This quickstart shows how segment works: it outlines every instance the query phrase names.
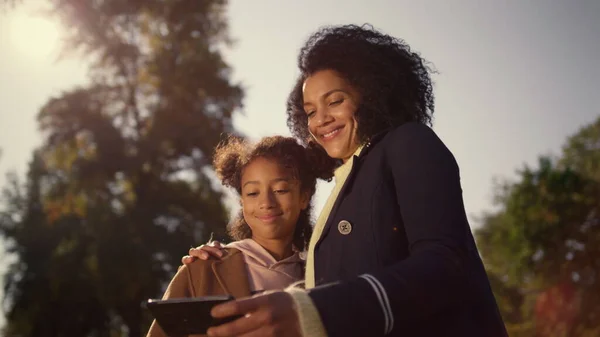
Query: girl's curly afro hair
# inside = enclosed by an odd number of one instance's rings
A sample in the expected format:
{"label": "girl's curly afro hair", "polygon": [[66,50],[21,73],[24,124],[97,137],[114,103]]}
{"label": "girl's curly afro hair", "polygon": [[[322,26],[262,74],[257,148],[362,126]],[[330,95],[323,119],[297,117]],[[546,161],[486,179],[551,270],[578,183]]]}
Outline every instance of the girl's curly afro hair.
{"label": "girl's curly afro hair", "polygon": [[[253,144],[240,138],[232,136],[218,146],[213,157],[213,165],[218,177],[224,186],[231,187],[241,194],[241,178],[245,167],[257,158],[265,158],[274,160],[291,172],[293,177],[299,180],[301,190],[308,193],[311,199],[316,189],[316,180],[324,174],[313,168],[323,166],[314,164],[314,160],[311,156],[311,152],[298,143],[296,139],[290,137],[276,136],[262,138],[258,143]],[[311,205],[301,212],[297,223],[293,241],[295,247],[299,250],[305,249],[312,233],[311,218]],[[235,240],[251,238],[252,233],[241,211],[228,226],[228,234]]]}

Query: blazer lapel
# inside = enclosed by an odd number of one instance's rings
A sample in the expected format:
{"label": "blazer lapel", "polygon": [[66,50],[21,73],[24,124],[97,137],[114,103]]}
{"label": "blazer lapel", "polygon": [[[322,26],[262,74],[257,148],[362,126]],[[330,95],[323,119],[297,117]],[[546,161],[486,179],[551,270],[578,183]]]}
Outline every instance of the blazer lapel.
{"label": "blazer lapel", "polygon": [[391,127],[380,132],[373,136],[369,142],[367,142],[358,156],[354,156],[351,169],[337,197],[326,221],[322,234],[315,246],[319,246],[323,239],[326,237],[331,226],[336,213],[348,190],[352,184],[352,181],[357,173],[358,167],[366,155],[373,147],[377,143],[385,137],[391,129]]}
{"label": "blazer lapel", "polygon": [[251,295],[250,287],[248,279],[247,268],[243,255],[240,251],[231,249],[227,255],[220,260],[217,260],[212,263],[212,270],[218,282],[225,292],[235,298],[246,297]]}
{"label": "blazer lapel", "polygon": [[352,181],[355,177],[358,171],[358,167],[366,155],[372,148],[374,145],[384,138],[391,129],[387,129],[372,137],[370,141],[366,143],[361,151],[358,156],[354,156],[351,169],[336,199],[327,219],[323,230],[321,236],[315,246],[319,246],[323,239],[327,236],[331,226],[336,213],[348,190],[352,185]]}
{"label": "blazer lapel", "polygon": [[351,181],[352,181],[357,171],[358,161],[358,157],[354,156],[352,163],[352,166],[348,175],[334,203],[326,221],[324,228],[322,232],[321,236],[315,246],[318,247],[320,244],[328,234],[329,230],[332,225],[333,220],[338,209],[348,189],[351,185]]}

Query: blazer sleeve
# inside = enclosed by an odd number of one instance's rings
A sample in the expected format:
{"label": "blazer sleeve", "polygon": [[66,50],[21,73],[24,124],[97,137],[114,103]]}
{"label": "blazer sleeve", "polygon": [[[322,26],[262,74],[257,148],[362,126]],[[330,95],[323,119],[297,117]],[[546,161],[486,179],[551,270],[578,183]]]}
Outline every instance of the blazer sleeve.
{"label": "blazer sleeve", "polygon": [[420,321],[444,309],[466,300],[468,258],[470,231],[464,208],[458,167],[452,154],[430,128],[422,124],[410,123],[394,129],[385,141],[385,160],[393,178],[397,200],[409,244],[410,257],[383,269],[346,282],[314,288],[309,293],[318,310],[329,336],[381,336],[407,328],[410,322]]}
{"label": "blazer sleeve", "polygon": [[[193,297],[193,290],[191,282],[191,275],[188,267],[184,265],[179,267],[178,271],[171,281],[166,290],[164,294],[162,299],[178,298]],[[147,334],[147,337],[168,337],[168,336],[157,323],[154,319]]]}

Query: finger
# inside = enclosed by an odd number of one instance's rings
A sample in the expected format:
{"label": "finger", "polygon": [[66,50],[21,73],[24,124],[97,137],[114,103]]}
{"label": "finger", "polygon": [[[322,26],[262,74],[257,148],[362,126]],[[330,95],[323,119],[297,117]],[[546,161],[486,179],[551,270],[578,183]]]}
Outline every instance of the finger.
{"label": "finger", "polygon": [[245,315],[254,311],[268,303],[266,297],[267,296],[259,296],[257,297],[250,297],[231,301],[221,304],[214,306],[211,311],[211,315],[216,318],[220,318],[238,315]]}
{"label": "finger", "polygon": [[235,336],[238,337],[269,337],[278,336],[276,332],[274,332],[272,328],[268,327],[259,327],[258,329],[245,333],[238,335]]}
{"label": "finger", "polygon": [[211,247],[215,247],[220,249],[224,248],[224,247],[220,241],[216,240],[211,242],[207,245]]}
{"label": "finger", "polygon": [[300,336],[298,321],[285,316],[290,312],[287,310],[279,310],[275,304],[279,301],[281,305],[282,296],[290,296],[285,293],[276,292],[271,294],[233,301],[214,307],[211,313],[214,317],[219,317],[237,315],[245,315],[244,317],[233,322],[214,327],[209,330],[209,336],[280,336],[284,334],[286,336]]}
{"label": "finger", "polygon": [[190,249],[190,255],[196,256],[201,258],[203,258],[197,255],[202,255],[207,257],[212,256],[219,258],[223,256],[223,253],[221,248],[208,246],[207,245],[203,245],[198,249],[199,248],[194,248]]}
{"label": "finger", "polygon": [[233,331],[236,337],[255,337],[278,336],[300,336],[300,329],[299,325],[294,326],[294,325],[281,319],[280,315],[272,308],[261,308],[261,309],[251,314],[247,318],[247,326],[242,326],[243,330],[237,331]]}
{"label": "finger", "polygon": [[223,248],[222,248],[219,246],[213,246],[215,247],[210,246],[207,246],[203,247],[203,251],[204,250],[210,254],[214,256],[221,257],[223,256]]}
{"label": "finger", "polygon": [[289,337],[292,336],[296,336],[301,337],[300,332],[287,330],[278,326],[266,325],[261,326],[257,328],[257,329],[240,335],[236,335],[236,337],[270,337],[285,336]]}
{"label": "finger", "polygon": [[[227,323],[214,327],[209,328],[207,331],[208,336],[220,337],[227,336],[245,336],[248,334],[252,334],[259,329],[265,324],[262,316],[258,314],[248,314],[234,321]],[[259,336],[265,336],[263,335],[256,335]]]}
{"label": "finger", "polygon": [[181,260],[182,264],[189,264],[195,261],[196,259],[196,258],[192,256],[187,255],[181,258],[183,259]]}
{"label": "finger", "polygon": [[192,257],[201,259],[202,260],[208,260],[210,256],[208,253],[201,249],[193,248],[192,247],[189,251],[189,255]]}

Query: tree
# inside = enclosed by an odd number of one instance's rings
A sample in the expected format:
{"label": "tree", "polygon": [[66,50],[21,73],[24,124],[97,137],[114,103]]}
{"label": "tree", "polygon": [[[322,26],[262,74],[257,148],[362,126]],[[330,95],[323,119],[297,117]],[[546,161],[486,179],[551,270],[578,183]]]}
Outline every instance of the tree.
{"label": "tree", "polygon": [[[241,105],[242,89],[229,81],[229,69],[219,52],[228,42],[224,13],[226,2],[214,0],[131,1],[51,0],[55,14],[66,24],[70,51],[78,50],[94,62],[90,71],[91,85],[74,89],[48,101],[37,116],[45,141],[34,157],[26,187],[39,186],[36,200],[30,192],[20,199],[17,184],[7,196],[6,207],[0,229],[11,242],[19,260],[7,276],[7,295],[10,300],[7,331],[12,335],[33,336],[60,336],[107,335],[124,330],[131,336],[140,336],[150,322],[140,305],[145,299],[158,296],[165,283],[173,274],[185,247],[204,240],[212,232],[223,239],[227,213],[221,202],[222,196],[213,186],[207,174],[213,149],[223,133],[232,133],[231,116]],[[41,233],[48,238],[41,259],[27,255]],[[49,283],[53,285],[52,305],[37,304]],[[60,318],[81,316],[81,327],[62,325]],[[91,307],[88,312],[76,303]]]}
{"label": "tree", "polygon": [[10,251],[19,255],[19,261],[11,266],[8,272],[5,288],[7,294],[13,294],[10,298],[12,310],[8,313],[8,326],[4,332],[5,336],[25,335],[34,336],[51,336],[56,334],[85,336],[94,330],[101,331],[108,323],[107,314],[90,281],[92,274],[82,266],[86,261],[77,257],[84,256],[88,241],[74,239],[78,237],[77,227],[72,224],[78,219],[65,217],[50,226],[44,211],[42,191],[44,172],[43,164],[40,156],[36,153],[30,167],[27,186],[21,187],[15,175],[9,176],[9,186],[3,193],[9,207],[2,215],[2,229],[12,242]]}
{"label": "tree", "polygon": [[565,146],[563,148],[563,152],[560,164],[565,167],[569,167],[586,176],[596,181],[600,181],[600,117],[596,121],[582,128],[575,134],[567,139]]}
{"label": "tree", "polygon": [[503,184],[497,193],[497,202],[502,206],[500,212],[484,215],[483,226],[475,232],[479,248],[491,278],[493,287],[511,336],[595,336],[599,332],[600,296],[598,274],[600,270],[600,187],[598,181],[592,179],[593,175],[585,174],[563,164],[559,165],[548,158],[541,158],[537,168],[533,169],[527,167],[520,172],[517,182]]}

